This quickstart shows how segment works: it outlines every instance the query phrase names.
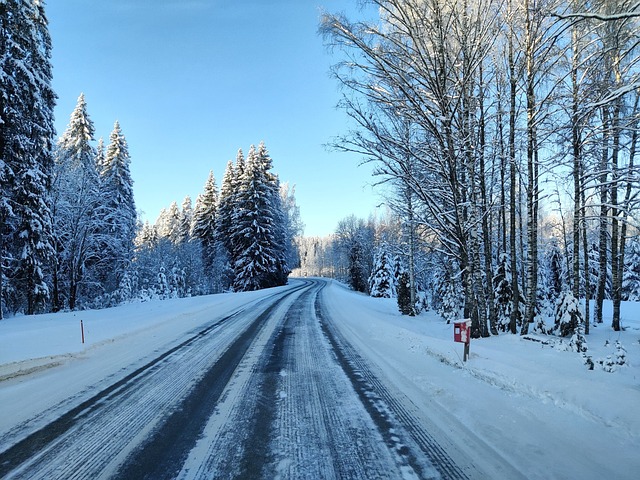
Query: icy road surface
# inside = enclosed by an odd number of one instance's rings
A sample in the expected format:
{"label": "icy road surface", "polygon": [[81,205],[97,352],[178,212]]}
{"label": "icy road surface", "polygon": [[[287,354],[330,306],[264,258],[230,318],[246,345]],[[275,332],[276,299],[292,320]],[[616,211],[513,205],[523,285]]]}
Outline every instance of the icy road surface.
{"label": "icy road surface", "polygon": [[[225,312],[211,312],[211,321],[191,332],[175,344],[157,349],[142,362],[134,362],[96,383],[99,387],[89,396],[80,393],[19,422],[3,435],[0,445],[0,478],[48,479],[129,478],[234,478],[341,479],[484,478],[482,467],[475,465],[405,396],[385,382],[335,325],[323,298],[325,280],[305,280]],[[490,470],[515,479],[519,474],[498,459]],[[46,382],[65,382],[66,368],[52,369]]]}

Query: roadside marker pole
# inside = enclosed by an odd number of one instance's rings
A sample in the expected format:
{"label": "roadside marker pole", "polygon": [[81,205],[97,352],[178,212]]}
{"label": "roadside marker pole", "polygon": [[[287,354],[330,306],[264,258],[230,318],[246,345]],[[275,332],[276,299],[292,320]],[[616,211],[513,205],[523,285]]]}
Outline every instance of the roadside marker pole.
{"label": "roadside marker pole", "polygon": [[80,320],[81,332],[82,340],[82,344],[86,343],[85,342],[84,331],[83,322],[84,321]]}

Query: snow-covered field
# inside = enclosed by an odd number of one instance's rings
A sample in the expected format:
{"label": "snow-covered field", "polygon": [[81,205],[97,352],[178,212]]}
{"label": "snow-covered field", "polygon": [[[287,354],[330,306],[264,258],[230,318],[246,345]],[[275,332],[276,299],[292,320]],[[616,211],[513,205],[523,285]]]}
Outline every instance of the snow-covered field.
{"label": "snow-covered field", "polygon": [[[463,345],[453,342],[453,328],[431,313],[412,318],[399,316],[394,300],[375,299],[351,292],[335,281],[323,290],[324,301],[332,320],[349,341],[383,378],[409,399],[439,433],[433,435],[454,448],[453,459],[464,463],[465,455],[494,478],[512,478],[515,471],[527,478],[637,478],[640,465],[640,304],[624,304],[622,313],[624,332],[614,332],[605,324],[593,328],[588,338],[589,353],[595,360],[615,355],[615,341],[619,341],[627,351],[627,364],[609,373],[598,367],[590,372],[578,354],[510,335],[472,341],[470,361],[462,362]],[[15,440],[9,435],[13,427],[37,416],[42,424],[58,415],[68,401],[77,402],[136,368],[148,359],[181,341],[201,325],[270,294],[275,290],[141,303],[106,310],[11,318],[0,321],[0,452]],[[81,343],[80,319],[85,327],[85,344]],[[504,469],[505,460],[513,469]]]}

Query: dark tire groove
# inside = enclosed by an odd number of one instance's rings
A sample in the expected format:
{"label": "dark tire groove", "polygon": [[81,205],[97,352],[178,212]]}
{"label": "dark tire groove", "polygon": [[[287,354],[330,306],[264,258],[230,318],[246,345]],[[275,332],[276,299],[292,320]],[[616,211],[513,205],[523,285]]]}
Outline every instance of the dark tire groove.
{"label": "dark tire groove", "polygon": [[[97,410],[126,395],[144,381],[144,376],[164,360],[199,341],[206,341],[206,337],[229,320],[244,312],[247,308],[241,308],[202,329],[184,341],[168,350],[69,410],[56,419],[27,436],[0,453],[0,479],[4,477],[19,466],[45,449],[60,437]],[[181,438],[181,449],[176,448],[175,439],[162,431],[182,431],[191,410],[196,409],[200,415],[215,408],[215,400],[228,381],[222,382],[217,378],[230,377],[246,349],[268,317],[269,312],[278,304],[272,301],[286,296],[301,289],[306,285],[268,296],[256,302],[255,307],[269,301],[273,303],[232,343],[222,356],[202,378],[190,393],[167,419],[165,423],[166,427],[160,427],[158,440],[150,442],[146,445],[158,447],[162,445],[179,450],[178,455],[165,454],[174,461],[187,455],[184,451],[188,443],[187,436],[195,442],[198,434],[197,423],[191,422],[191,426],[184,429],[185,434]],[[151,461],[147,461],[143,450],[138,460],[156,468],[158,461],[158,456]],[[214,384],[213,393],[207,397],[205,390],[210,388],[210,384]],[[137,474],[125,478],[145,478]],[[169,469],[175,473],[175,467],[179,468],[179,464]],[[155,474],[152,478],[167,478]],[[162,462],[163,468],[167,469],[167,462]],[[203,404],[198,404],[199,399],[203,400]],[[163,473],[168,470],[157,469]]]}
{"label": "dark tire groove", "polygon": [[[398,443],[394,437],[402,436],[398,428],[404,429],[443,478],[448,479],[468,479],[467,475],[456,465],[441,446],[425,431],[421,428],[419,423],[389,391],[372,372],[367,363],[341,336],[327,320],[329,317],[318,297],[315,308],[321,327],[333,349],[339,363],[352,383],[354,388],[366,409],[377,426],[386,443],[390,449],[397,448]],[[406,457],[413,469],[420,474],[421,478],[429,478],[414,452],[405,445],[398,453]]]}
{"label": "dark tire groove", "polygon": [[248,480],[274,477],[272,472],[265,471],[272,466],[273,462],[269,439],[273,438],[275,430],[274,421],[276,409],[275,402],[279,374],[284,366],[285,360],[284,353],[291,338],[295,333],[295,328],[291,324],[299,318],[299,312],[313,291],[309,290],[301,295],[288,310],[282,325],[274,334],[269,342],[270,347],[263,353],[263,358],[259,363],[263,367],[257,398],[263,400],[257,402],[246,442],[243,447],[243,456],[241,462],[239,479]]}

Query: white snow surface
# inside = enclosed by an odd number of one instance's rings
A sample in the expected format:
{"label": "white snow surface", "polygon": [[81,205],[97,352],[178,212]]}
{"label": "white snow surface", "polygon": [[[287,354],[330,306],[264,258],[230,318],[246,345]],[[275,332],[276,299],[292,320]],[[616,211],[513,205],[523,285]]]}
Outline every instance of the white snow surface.
{"label": "white snow surface", "polygon": [[[471,342],[469,361],[462,362],[463,344],[453,343],[453,327],[431,312],[413,318],[400,316],[394,299],[380,299],[354,293],[334,281],[322,292],[332,320],[385,382],[408,398],[439,433],[435,434],[455,446],[454,460],[462,462],[466,456],[493,478],[507,478],[507,471],[498,465],[508,463],[525,478],[564,479],[637,478],[640,465],[640,303],[624,303],[622,309],[622,332],[615,332],[609,327],[611,305],[605,311],[605,323],[592,328],[586,344],[594,360],[614,356],[616,339],[625,347],[627,364],[610,373],[598,367],[588,370],[579,354],[507,334]],[[272,288],[264,291],[139,303],[103,310],[14,317],[0,322],[0,452],[17,440],[10,434],[15,426],[31,420],[34,429],[57,417],[66,408],[95,394],[185,338],[200,326],[274,292]],[[81,343],[80,319],[85,327],[85,344]]]}

